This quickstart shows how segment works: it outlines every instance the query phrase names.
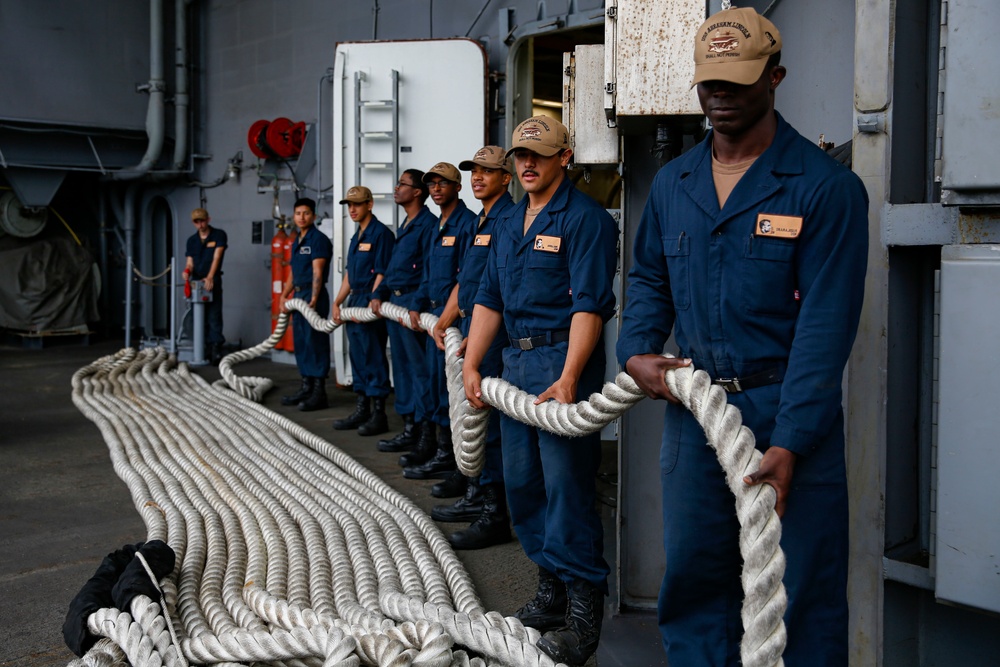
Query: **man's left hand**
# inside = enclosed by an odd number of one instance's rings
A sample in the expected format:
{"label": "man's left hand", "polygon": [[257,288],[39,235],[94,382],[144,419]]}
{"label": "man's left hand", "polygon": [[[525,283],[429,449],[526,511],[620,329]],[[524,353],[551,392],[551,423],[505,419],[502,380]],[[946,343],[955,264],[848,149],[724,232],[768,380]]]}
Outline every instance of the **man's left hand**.
{"label": "man's left hand", "polygon": [[210,292],[213,290],[214,283],[214,279],[211,277],[206,277],[202,280],[205,291]]}
{"label": "man's left hand", "polygon": [[779,517],[783,516],[787,502],[796,461],[796,454],[789,450],[775,446],[771,446],[765,451],[758,470],[748,475],[743,478],[744,483],[750,486],[766,483],[774,488],[776,496],[775,510]]}

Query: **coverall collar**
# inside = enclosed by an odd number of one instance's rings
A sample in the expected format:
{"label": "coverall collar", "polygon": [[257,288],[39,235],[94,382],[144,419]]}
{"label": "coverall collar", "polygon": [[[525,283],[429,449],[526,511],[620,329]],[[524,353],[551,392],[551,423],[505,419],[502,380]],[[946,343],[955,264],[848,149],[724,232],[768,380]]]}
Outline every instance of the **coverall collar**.
{"label": "coverall collar", "polygon": [[508,226],[509,230],[519,238],[517,253],[521,252],[527,247],[533,247],[535,237],[540,234],[545,234],[546,230],[555,223],[554,214],[567,208],[570,191],[574,187],[568,175],[564,172],[564,177],[556,191],[548,202],[534,220],[526,235],[522,235],[522,222],[528,206],[529,198],[527,194],[520,201],[511,217],[516,223]]}
{"label": "coverall collar", "polygon": [[699,208],[713,220],[712,231],[770,197],[781,188],[781,183],[776,174],[803,174],[802,155],[797,151],[789,149],[797,134],[776,111],[777,127],[773,142],[757,159],[741,179],[724,206],[720,211],[711,169],[712,149],[711,133],[694,149],[689,170],[681,171],[681,187]]}

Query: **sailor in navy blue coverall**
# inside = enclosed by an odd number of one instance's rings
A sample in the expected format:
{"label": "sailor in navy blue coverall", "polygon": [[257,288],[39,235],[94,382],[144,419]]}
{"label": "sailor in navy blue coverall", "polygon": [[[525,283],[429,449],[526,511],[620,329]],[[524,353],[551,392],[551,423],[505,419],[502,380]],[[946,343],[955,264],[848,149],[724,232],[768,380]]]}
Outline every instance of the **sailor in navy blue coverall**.
{"label": "sailor in navy blue coverall", "polygon": [[[282,301],[295,298],[304,300],[324,318],[330,315],[330,299],[326,286],[329,276],[329,267],[332,254],[332,244],[328,237],[315,226],[315,204],[312,199],[302,198],[295,203],[293,220],[299,231],[292,246],[291,274],[283,289]],[[310,385],[308,394],[298,400],[299,410],[309,411],[328,407],[325,384],[330,368],[329,334],[312,328],[303,315],[295,313],[292,318],[293,334],[296,361],[300,374],[303,378],[303,389]],[[284,403],[289,404],[292,397],[285,397]],[[284,304],[281,312],[288,312]]]}
{"label": "sailor in navy blue coverall", "polygon": [[[421,180],[424,172],[410,168],[400,175],[394,194],[394,201],[405,209],[406,218],[397,231],[395,245],[383,280],[370,302],[373,310],[380,314],[381,301],[389,301],[410,311],[418,309],[418,291],[422,279],[424,262],[431,235],[436,231],[437,219],[425,205],[428,192]],[[391,440],[378,441],[379,451],[400,451],[411,448],[416,444],[420,429],[416,424],[427,426],[429,410],[427,403],[428,380],[424,358],[424,334],[393,321],[389,321],[387,326],[391,350],[392,373],[395,392],[395,410],[404,420],[404,432]],[[434,442],[433,426],[429,426],[431,442]]]}
{"label": "sailor in navy blue coverall", "polygon": [[[514,203],[507,189],[511,180],[510,164],[501,146],[484,146],[474,155],[473,159],[460,162],[459,169],[470,172],[470,185],[476,198],[482,202],[483,206],[460,260],[458,280],[433,332],[438,347],[444,351],[444,333],[458,319],[459,328],[465,338],[458,351],[458,356],[464,356],[474,302],[488,261],[497,221]],[[441,521],[475,520],[468,528],[448,535],[449,541],[455,549],[477,549],[507,542],[511,539],[503,478],[500,415],[499,410],[491,410],[487,425],[484,465],[478,479],[468,480],[457,471],[456,495],[465,495],[452,505],[433,507],[432,518]],[[508,344],[506,333],[496,336],[480,364],[480,374],[489,377],[500,377],[502,373],[502,351]]]}
{"label": "sailor in navy blue coverall", "polygon": [[[349,216],[359,226],[349,243],[347,262],[340,289],[333,303],[333,321],[341,324],[341,306],[367,308],[375,290],[382,281],[391,256],[395,238],[391,231],[372,214],[373,198],[370,190],[363,186],[354,186],[348,189],[340,203],[348,206]],[[381,434],[388,430],[384,404],[390,388],[386,346],[388,338],[385,320],[380,318],[372,322],[359,323],[349,321],[345,323],[353,378],[353,390],[358,395],[355,410],[349,417],[333,421],[333,428],[337,430],[357,429],[359,434],[365,436]]]}
{"label": "sailor in navy blue coverall", "polygon": [[856,333],[862,303],[867,257],[867,196],[859,178],[802,137],[774,111],[774,91],[784,77],[777,29],[751,9],[731,9],[711,18],[698,33],[698,45],[712,44],[718,22],[743,26],[732,61],[704,69],[711,57],[702,45],[695,76],[700,101],[714,128],[704,141],[663,168],[655,178],[636,234],[617,358],[649,396],[668,400],[660,455],[666,568],[659,599],[659,623],[670,667],[736,666],[740,658],[741,561],[734,502],[718,462],[695,418],[677,403],[664,382],[664,371],[688,362],[659,357],[672,328],[681,356],[723,386],[764,453],[759,470],[743,479],[748,484],[767,483],[775,487],[787,565],[784,578],[789,600],[785,618],[788,640],[783,662],[790,667],[847,666],[848,517],[841,379]]}
{"label": "sailor in navy blue coverall", "polygon": [[[480,407],[480,364],[496,333],[504,328],[512,345],[503,351],[503,378],[545,401],[552,398],[561,403],[575,402],[601,389],[606,363],[601,337],[604,323],[612,317],[616,302],[611,285],[616,270],[618,229],[613,219],[599,204],[577,190],[564,173],[572,154],[565,126],[549,118],[535,117],[521,123],[513,132],[511,153],[526,196],[498,221],[491,242],[492,251],[476,299],[463,371],[467,396],[473,406]],[[600,434],[571,438],[554,435],[505,416],[501,417],[504,474],[511,517],[524,552],[540,567],[537,596],[515,614],[526,624],[547,632],[537,645],[556,661],[580,665],[597,649],[609,568],[603,557],[603,530],[596,506],[595,478],[600,460]]]}
{"label": "sailor in navy blue coverall", "polygon": [[205,340],[212,363],[217,364],[221,358],[222,347],[225,341],[223,330],[223,294],[222,267],[228,240],[226,232],[210,225],[211,218],[205,208],[197,208],[192,211],[191,218],[198,231],[189,237],[186,243],[186,264],[183,274],[185,279],[199,280],[203,282],[205,290],[212,294],[212,300],[206,304],[205,309],[207,330]]}
{"label": "sailor in navy blue coverall", "polygon": [[[472,241],[471,235],[475,225],[475,215],[459,197],[461,187],[461,174],[455,166],[442,161],[430,168],[423,177],[433,200],[440,208],[441,214],[428,246],[422,281],[418,294],[416,311],[440,315],[457,281],[459,259],[465,247]],[[444,365],[444,352],[438,348],[432,336],[427,336],[424,340],[427,369],[429,411],[427,417],[438,427],[437,450],[423,462],[417,461],[404,469],[404,477],[414,479],[446,478],[456,469],[451,436],[447,384]],[[422,458],[429,452],[417,450],[416,456]]]}

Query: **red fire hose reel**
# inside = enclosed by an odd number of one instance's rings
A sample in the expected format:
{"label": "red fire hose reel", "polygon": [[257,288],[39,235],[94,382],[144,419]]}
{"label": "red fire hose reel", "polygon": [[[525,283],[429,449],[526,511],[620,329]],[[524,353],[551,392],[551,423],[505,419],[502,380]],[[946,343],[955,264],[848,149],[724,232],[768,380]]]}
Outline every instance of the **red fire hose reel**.
{"label": "red fire hose reel", "polygon": [[285,159],[297,157],[301,152],[306,133],[306,124],[302,122],[292,122],[289,118],[279,117],[272,121],[264,120],[257,120],[250,128],[248,134],[248,144],[252,153],[259,158],[278,158]]}

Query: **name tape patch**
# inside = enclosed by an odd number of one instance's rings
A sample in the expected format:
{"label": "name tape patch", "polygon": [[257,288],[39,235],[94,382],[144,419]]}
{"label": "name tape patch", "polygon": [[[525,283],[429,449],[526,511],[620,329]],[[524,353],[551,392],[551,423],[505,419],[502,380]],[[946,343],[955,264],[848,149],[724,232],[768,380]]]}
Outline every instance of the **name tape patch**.
{"label": "name tape patch", "polygon": [[754,236],[766,236],[780,238],[797,238],[801,231],[803,220],[802,216],[788,216],[763,213],[759,213],[757,219]]}
{"label": "name tape patch", "polygon": [[533,246],[534,250],[553,253],[558,253],[561,247],[561,237],[557,237],[541,235],[537,235]]}

